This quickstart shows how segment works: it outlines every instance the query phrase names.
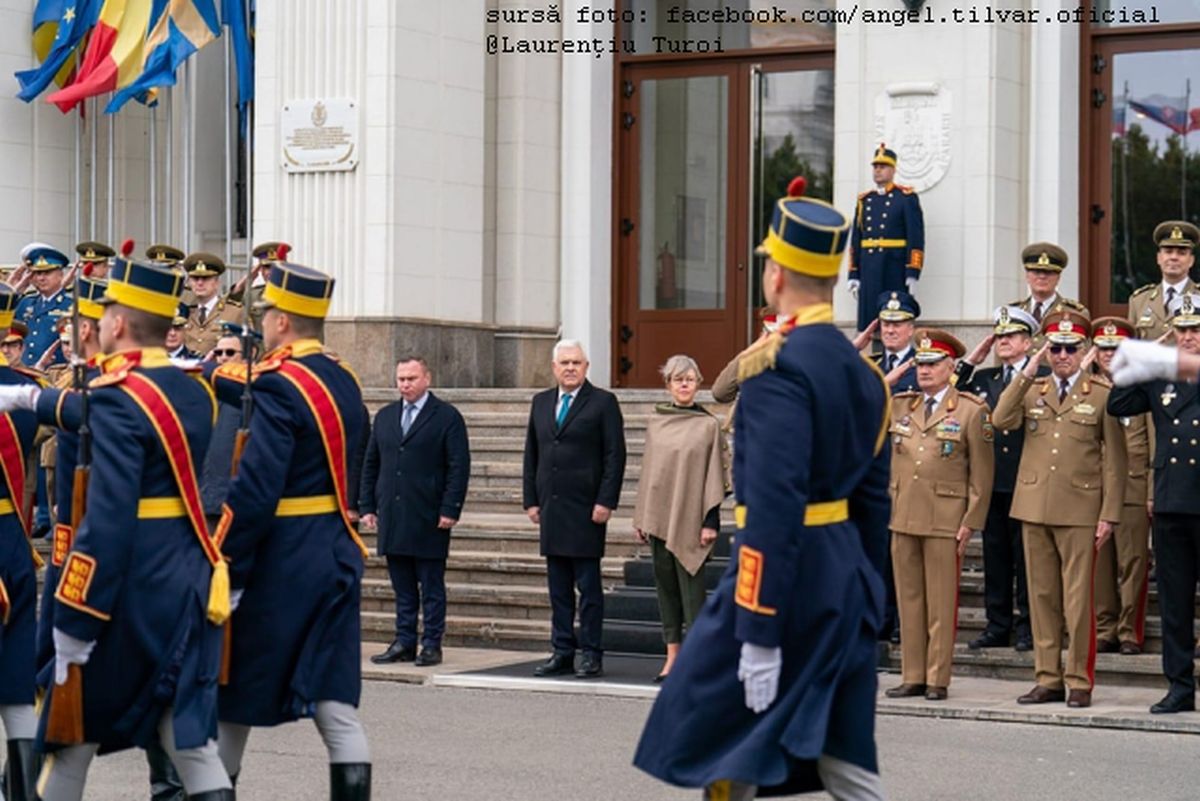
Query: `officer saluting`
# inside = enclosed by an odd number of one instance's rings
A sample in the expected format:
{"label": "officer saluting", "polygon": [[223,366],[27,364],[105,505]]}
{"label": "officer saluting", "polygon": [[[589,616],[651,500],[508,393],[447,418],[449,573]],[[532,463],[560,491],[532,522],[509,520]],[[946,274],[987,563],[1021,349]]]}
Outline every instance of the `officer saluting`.
{"label": "officer saluting", "polygon": [[[111,354],[100,363],[100,374],[90,382],[88,423],[95,437],[86,515],[61,565],[53,612],[54,678],[45,704],[39,740],[55,754],[40,789],[45,799],[80,798],[88,765],[99,749],[109,752],[148,744],[157,735],[178,769],[190,799],[233,799],[230,781],[219,760],[216,745],[216,680],[220,647],[219,623],[229,614],[228,581],[222,556],[206,528],[196,478],[210,435],[215,402],[200,382],[171,365],[161,344],[182,290],[182,276],[148,264],[118,259],[101,302],[106,307],[99,325],[100,348]],[[3,394],[10,406],[51,410],[65,428],[79,428],[80,396],[56,389]]]}
{"label": "officer saluting", "polygon": [[1046,242],[1038,242],[1026,246],[1022,252],[1022,261],[1030,294],[1023,299],[1007,304],[1028,312],[1040,326],[1050,312],[1061,307],[1090,317],[1086,307],[1078,301],[1063,297],[1058,292],[1061,275],[1069,261],[1067,253],[1060,246]]}
{"label": "officer saluting", "polygon": [[[881,376],[834,327],[831,297],[848,232],[846,219],[827,203],[802,197],[803,185],[795,180],[777,207],[763,249],[768,257],[763,272],[764,295],[784,319],[780,330],[746,353],[740,361],[741,395],[735,429],[735,482],[738,504],[737,553],[692,629],[647,721],[635,758],[637,767],[675,785],[706,788],[708,799],[740,799],[818,789],[822,785],[836,799],[882,799],[874,741],[876,634],[882,614],[882,574],[888,515],[887,391]],[[788,441],[788,458],[780,459],[781,437]]]}
{"label": "officer saluting", "polygon": [[1144,286],[1135,291],[1129,299],[1129,316],[1136,328],[1139,339],[1156,340],[1169,330],[1170,308],[1177,298],[1200,291],[1188,275],[1195,261],[1194,250],[1200,240],[1200,229],[1187,221],[1166,221],[1155,227],[1152,237],[1157,246],[1157,263],[1162,275],[1162,282]]}
{"label": "officer saluting", "polygon": [[[58,332],[57,328],[58,316],[70,308],[70,299],[63,287],[64,271],[68,264],[68,258],[58,250],[48,247],[34,249],[28,256],[29,268],[35,290],[25,295],[17,306],[15,314],[16,318],[28,326],[29,332],[22,358],[24,366],[36,367],[50,348],[57,350]],[[60,353],[55,352],[43,367],[65,361]]]}
{"label": "officer saluting", "polygon": [[918,197],[913,188],[893,183],[897,162],[897,154],[881,142],[872,159],[874,188],[859,195],[853,227],[848,287],[858,300],[858,330],[864,330],[876,314],[875,301],[881,292],[905,290],[912,294],[924,264],[925,237],[923,215]]}
{"label": "officer saluting", "polygon": [[[1196,384],[1183,381],[1156,380],[1115,389],[1107,406],[1111,415],[1129,416],[1149,413],[1154,425],[1154,512],[1152,524],[1156,577],[1163,628],[1163,671],[1170,685],[1167,695],[1149,709],[1155,714],[1195,710],[1194,618],[1196,582],[1199,577],[1200,545],[1195,532],[1200,531],[1200,397]],[[1170,321],[1181,354],[1200,354],[1200,295],[1181,295],[1171,309]]]}
{"label": "officer saluting", "polygon": [[[275,263],[262,294],[262,334],[267,353],[253,371],[250,433],[216,533],[230,557],[232,587],[239,600],[232,626],[229,683],[220,690],[221,754],[232,777],[240,773],[242,756],[252,726],[270,726],[307,717],[314,718],[329,751],[332,798],[354,801],[370,798],[371,771],[367,742],[357,712],[361,689],[360,590],[366,550],[349,518],[348,461],[368,422],[358,382],[348,367],[324,351],[320,338],[335,281],[326,274],[297,264]],[[214,386],[223,402],[242,404],[248,365],[228,363],[212,372]]]}
{"label": "officer saluting", "polygon": [[[89,278],[97,281],[106,279],[109,271],[110,260],[118,254],[112,248],[105,244],[93,241],[86,241],[76,245],[76,250],[78,261],[84,268]],[[127,245],[132,246],[132,242],[128,241]]]}

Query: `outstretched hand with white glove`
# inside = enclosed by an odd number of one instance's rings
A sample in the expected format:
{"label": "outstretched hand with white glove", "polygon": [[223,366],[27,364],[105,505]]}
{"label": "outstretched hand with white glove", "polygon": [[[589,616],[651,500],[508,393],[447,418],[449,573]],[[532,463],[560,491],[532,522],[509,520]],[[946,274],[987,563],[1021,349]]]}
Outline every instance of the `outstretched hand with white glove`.
{"label": "outstretched hand with white glove", "polygon": [[55,651],[55,683],[60,686],[67,681],[69,664],[75,664],[82,665],[86,664],[96,644],[95,641],[86,642],[73,637],[67,634],[58,628],[54,628],[52,634]]}
{"label": "outstretched hand with white glove", "polygon": [[781,648],[761,646],[748,642],[742,644],[738,673],[738,679],[743,682],[747,707],[757,714],[769,708],[776,698],[782,666],[782,657]]}
{"label": "outstretched hand with white glove", "polygon": [[848,279],[847,284],[848,290],[854,299],[857,299],[859,294],[860,282],[858,279]]}
{"label": "outstretched hand with white glove", "polygon": [[40,388],[32,384],[21,384],[19,385],[8,385],[0,386],[0,413],[24,410],[31,411],[35,409],[38,398],[41,392]]}
{"label": "outstretched hand with white glove", "polygon": [[1121,342],[1114,357],[1110,368],[1114,382],[1121,387],[1156,380],[1174,380],[1178,373],[1178,352],[1176,348],[1145,341],[1126,339]]}

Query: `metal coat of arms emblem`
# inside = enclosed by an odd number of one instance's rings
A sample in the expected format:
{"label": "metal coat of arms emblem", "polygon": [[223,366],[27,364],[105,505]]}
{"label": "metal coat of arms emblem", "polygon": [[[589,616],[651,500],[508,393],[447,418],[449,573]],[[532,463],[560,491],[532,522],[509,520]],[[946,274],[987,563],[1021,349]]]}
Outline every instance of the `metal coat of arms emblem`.
{"label": "metal coat of arms emblem", "polygon": [[937,184],[947,173],[951,159],[951,97],[948,90],[934,83],[905,83],[888,86],[875,102],[875,141],[885,141],[898,155],[896,182],[910,186],[922,193]]}

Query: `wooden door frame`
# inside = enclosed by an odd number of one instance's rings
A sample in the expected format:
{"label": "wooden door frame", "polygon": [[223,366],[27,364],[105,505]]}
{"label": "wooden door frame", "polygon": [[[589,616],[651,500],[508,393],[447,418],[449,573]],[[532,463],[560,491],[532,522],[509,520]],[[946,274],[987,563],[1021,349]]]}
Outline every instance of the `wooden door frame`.
{"label": "wooden door frame", "polygon": [[[1108,27],[1081,25],[1080,92],[1079,102],[1080,124],[1079,168],[1080,174],[1079,230],[1080,296],[1094,316],[1109,315],[1128,316],[1128,307],[1110,301],[1111,276],[1112,176],[1111,149],[1112,104],[1116,100],[1111,86],[1114,55],[1130,52],[1151,52],[1195,48],[1200,49],[1200,23],[1148,26]],[[1103,91],[1107,96],[1103,107],[1108,113],[1098,113],[1093,104],[1093,91]],[[1105,211],[1105,223],[1091,223],[1092,204],[1101,204]],[[1105,70],[1098,75],[1093,68],[1094,58],[1101,55],[1107,60]]]}

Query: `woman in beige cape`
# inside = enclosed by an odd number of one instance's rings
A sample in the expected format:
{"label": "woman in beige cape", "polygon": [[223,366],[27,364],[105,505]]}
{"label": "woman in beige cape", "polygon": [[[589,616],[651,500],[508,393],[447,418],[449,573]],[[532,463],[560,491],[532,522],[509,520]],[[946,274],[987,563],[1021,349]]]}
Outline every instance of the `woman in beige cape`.
{"label": "woman in beige cape", "polygon": [[669,673],[679,651],[685,628],[690,628],[704,603],[706,590],[703,569],[718,534],[720,505],[729,489],[726,444],[719,419],[693,402],[702,377],[695,361],[686,355],[671,356],[661,370],[672,402],[657,405],[648,423],[633,522],[637,536],[651,546],[657,594],[667,652],[666,662],[656,681],[660,681]]}

